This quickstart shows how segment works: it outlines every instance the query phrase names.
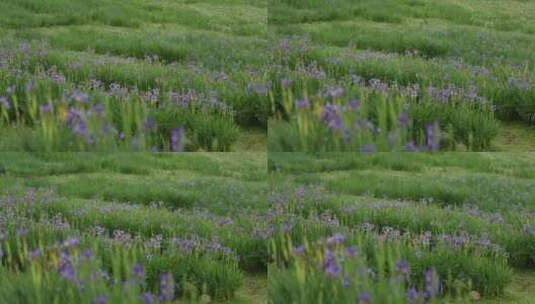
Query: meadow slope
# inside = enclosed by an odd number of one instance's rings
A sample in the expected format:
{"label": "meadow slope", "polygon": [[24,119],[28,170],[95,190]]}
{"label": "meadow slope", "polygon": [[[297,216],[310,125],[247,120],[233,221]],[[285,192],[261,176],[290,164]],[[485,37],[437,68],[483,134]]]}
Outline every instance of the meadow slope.
{"label": "meadow slope", "polygon": [[264,150],[268,104],[267,93],[269,84],[265,75],[267,41],[266,37],[267,3],[259,0],[197,1],[113,1],[8,0],[0,2],[0,150],[16,150],[85,151],[90,150],[226,151],[242,149]]}
{"label": "meadow slope", "polygon": [[534,22],[535,5],[532,1],[438,0],[359,0],[305,1],[271,0],[268,12],[268,33],[271,44],[273,91],[272,110],[274,114],[269,125],[269,149],[273,151],[426,151],[433,150],[474,151],[532,151],[535,117]]}
{"label": "meadow slope", "polygon": [[269,153],[271,203],[277,232],[271,240],[268,284],[271,303],[429,303],[470,303],[477,300],[483,303],[531,303],[535,290],[535,230],[535,155],[531,153],[453,153],[431,154],[381,153],[370,155],[355,153]]}
{"label": "meadow slope", "polygon": [[[75,153],[30,154],[24,153],[1,153],[0,159],[0,303],[155,303],[148,300],[166,302],[186,303],[211,300],[217,303],[262,303],[267,301],[266,281],[267,195],[265,153],[155,154],[125,153],[109,154]],[[104,302],[97,302],[98,297],[106,298]]]}

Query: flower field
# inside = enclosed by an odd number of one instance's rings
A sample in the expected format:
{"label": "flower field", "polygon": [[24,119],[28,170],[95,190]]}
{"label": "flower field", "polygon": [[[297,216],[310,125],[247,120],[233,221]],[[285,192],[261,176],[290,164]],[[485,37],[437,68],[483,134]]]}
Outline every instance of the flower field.
{"label": "flower field", "polygon": [[0,0],[0,304],[262,304],[437,304],[442,303],[535,304],[535,0]]}
{"label": "flower field", "polygon": [[274,303],[531,303],[535,292],[535,215],[535,155],[498,153],[492,154],[435,154],[379,153],[372,155],[349,153],[269,153],[270,200],[275,232],[269,244],[270,261],[268,281],[270,300]]}
{"label": "flower field", "polygon": [[268,112],[268,80],[265,72],[266,54],[266,2],[257,0],[229,1],[146,1],[142,0],[124,1],[9,0],[0,2],[0,151],[57,151],[215,151],[264,150]]}
{"label": "flower field", "polygon": [[185,154],[180,155],[63,153],[43,154],[2,153],[0,164],[0,303],[266,303],[266,273],[268,226],[266,192],[265,153]]}
{"label": "flower field", "polygon": [[534,151],[533,144],[517,149],[518,139],[508,141],[514,143],[508,147],[501,144],[507,138],[512,125],[526,131],[532,143],[535,122],[534,59],[535,41],[533,37],[535,5],[531,2],[487,1],[428,1],[412,0],[362,1],[340,0],[325,1],[311,0],[304,1],[272,0],[268,11],[269,37],[271,48],[273,90],[272,109],[274,114],[269,124],[269,150],[282,152],[303,151],[470,151],[509,150]]}

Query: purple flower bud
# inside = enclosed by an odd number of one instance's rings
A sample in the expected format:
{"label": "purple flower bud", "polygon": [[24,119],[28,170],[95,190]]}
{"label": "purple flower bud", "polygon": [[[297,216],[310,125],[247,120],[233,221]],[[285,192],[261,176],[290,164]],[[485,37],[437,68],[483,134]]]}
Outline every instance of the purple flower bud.
{"label": "purple flower bud", "polygon": [[33,81],[29,80],[31,81],[28,81],[25,85],[25,91],[26,93],[30,93],[33,89],[34,85]]}
{"label": "purple flower bud", "polygon": [[440,293],[440,282],[437,275],[436,274],[433,270],[427,270],[424,274],[424,279],[425,293],[427,297],[432,298],[438,296]]}
{"label": "purple flower bud", "polygon": [[328,91],[328,95],[334,99],[337,99],[343,96],[344,93],[344,89],[341,87],[337,87],[333,88]]}
{"label": "purple flower bud", "polygon": [[359,151],[362,153],[370,154],[375,152],[376,151],[376,147],[375,144],[371,143],[360,147]]}
{"label": "purple flower bud", "polygon": [[48,104],[42,104],[44,105],[40,105],[39,108],[41,114],[50,113],[51,111],[51,106]]}
{"label": "purple flower bud", "polygon": [[86,94],[80,91],[75,90],[71,95],[71,99],[79,103],[85,103],[89,100],[89,96]]}
{"label": "purple flower bud", "polygon": [[165,273],[160,275],[160,295],[159,297],[162,302],[169,302],[174,300],[175,298],[175,286],[174,279],[171,273]]}
{"label": "purple flower bud", "polygon": [[143,280],[144,278],[144,271],[142,266],[138,263],[139,264],[135,264],[133,268],[132,273],[136,279]]}
{"label": "purple flower bud", "polygon": [[370,297],[368,293],[366,292],[361,292],[358,297],[358,303],[361,304],[369,304],[370,302]]}
{"label": "purple flower bud", "polygon": [[292,253],[295,255],[300,255],[304,253],[305,249],[303,245],[293,248]]}
{"label": "purple flower bud", "polygon": [[156,303],[156,297],[152,294],[150,292],[146,292],[142,294],[141,294],[139,298],[142,303],[145,304],[151,304]]}
{"label": "purple flower bud", "polygon": [[36,249],[32,251],[29,254],[29,258],[30,260],[34,260],[41,256],[42,253],[40,249]]}
{"label": "purple flower bud", "polygon": [[74,237],[72,238],[70,238],[64,241],[64,247],[69,248],[78,246],[80,242],[78,238]]}
{"label": "purple flower bud", "polygon": [[74,268],[70,260],[70,258],[67,253],[62,252],[60,255],[60,259],[58,265],[58,271],[61,276],[63,279],[68,281],[75,282],[76,280],[76,273]]}
{"label": "purple flower bud", "polygon": [[437,128],[437,124],[435,123],[433,124],[428,124],[426,127],[426,141],[427,149],[430,151],[435,151],[439,150],[439,145],[440,137],[439,139],[440,134],[436,134],[435,132]]}
{"label": "purple flower bud", "polygon": [[100,103],[93,105],[91,108],[94,113],[98,116],[102,116],[102,115],[104,112],[104,105],[101,103]]}
{"label": "purple flower bud", "polygon": [[397,262],[395,268],[396,268],[396,272],[399,274],[405,275],[408,274],[409,270],[409,266],[407,261],[403,260]]}
{"label": "purple flower bud", "polygon": [[416,303],[417,298],[419,297],[419,293],[418,292],[415,288],[412,288],[407,291],[407,298],[409,302],[409,304],[413,304]]}
{"label": "purple flower bud", "polygon": [[283,89],[286,89],[290,87],[291,83],[292,82],[288,79],[282,79],[281,81],[281,85]]}
{"label": "purple flower bud", "polygon": [[405,146],[405,151],[408,152],[417,152],[418,150],[417,146],[415,145],[413,141],[408,142]]}
{"label": "purple flower bud", "polygon": [[91,259],[93,256],[92,252],[90,251],[92,250],[87,249],[85,250],[81,253],[81,257],[85,259]]}
{"label": "purple flower bud", "polygon": [[183,151],[183,131],[181,127],[171,130],[170,141],[170,147],[171,151],[175,152],[179,152]]}
{"label": "purple flower bud", "polygon": [[360,107],[360,101],[356,99],[348,101],[348,103],[347,103],[351,109],[356,110]]}
{"label": "purple flower bud", "polygon": [[97,295],[93,301],[93,304],[104,304],[108,303],[108,298],[104,295],[99,295],[98,297]]}
{"label": "purple flower bud", "polygon": [[151,118],[146,118],[143,123],[143,127],[145,131],[150,132],[155,131],[156,129],[156,125],[155,121]]}
{"label": "purple flower bud", "polygon": [[305,98],[301,100],[297,100],[296,103],[296,107],[299,109],[303,109],[308,108],[310,104],[308,100],[308,99]]}
{"label": "purple flower bud", "polygon": [[338,265],[336,259],[334,255],[331,251],[327,249],[325,253],[323,264],[323,267],[324,271],[328,276],[333,277],[337,277],[341,274],[341,270]]}
{"label": "purple flower bud", "polygon": [[8,109],[12,108],[11,107],[10,103],[9,102],[5,97],[1,96],[0,97],[0,104],[3,108]]}
{"label": "purple flower bud", "polygon": [[398,118],[397,122],[399,127],[407,126],[409,122],[409,118],[407,114],[405,113],[400,113],[398,117]]}
{"label": "purple flower bud", "polygon": [[327,239],[327,244],[330,245],[338,245],[342,243],[345,239],[345,236],[339,233],[337,233]]}
{"label": "purple flower bud", "polygon": [[324,104],[320,118],[321,121],[327,125],[327,126],[331,131],[340,130],[342,126],[342,121],[339,112],[339,108],[336,106],[329,103],[325,105]]}

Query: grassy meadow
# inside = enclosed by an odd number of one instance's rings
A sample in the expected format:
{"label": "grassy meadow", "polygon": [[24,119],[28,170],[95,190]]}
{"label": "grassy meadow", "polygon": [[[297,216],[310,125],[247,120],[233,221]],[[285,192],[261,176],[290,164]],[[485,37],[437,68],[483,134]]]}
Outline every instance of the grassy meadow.
{"label": "grassy meadow", "polygon": [[268,38],[272,45],[270,57],[275,66],[272,72],[273,86],[271,107],[274,114],[269,123],[269,150],[279,152],[304,151],[487,151],[534,151],[533,140],[535,117],[535,53],[534,22],[535,5],[532,1],[438,0],[340,0],[320,1],[271,0],[268,12]]}
{"label": "grassy meadow", "polygon": [[267,299],[266,283],[267,239],[269,235],[267,212],[266,153],[198,153],[176,154],[114,153],[99,154],[91,153],[1,153],[0,165],[0,303],[265,303]]}
{"label": "grassy meadow", "polygon": [[269,249],[270,258],[268,284],[271,303],[532,303],[535,292],[535,164],[535,155],[528,153],[441,153],[437,154],[377,153],[372,155],[328,152],[324,153],[269,153],[270,200],[275,231]]}
{"label": "grassy meadow", "polygon": [[267,2],[260,0],[191,1],[153,0],[115,1],[9,0],[0,2],[0,151],[220,151],[265,150],[268,110],[269,81],[265,71],[267,55]]}
{"label": "grassy meadow", "polygon": [[436,304],[440,303],[535,304],[535,0],[0,0],[0,304],[184,304],[189,303],[282,304]]}

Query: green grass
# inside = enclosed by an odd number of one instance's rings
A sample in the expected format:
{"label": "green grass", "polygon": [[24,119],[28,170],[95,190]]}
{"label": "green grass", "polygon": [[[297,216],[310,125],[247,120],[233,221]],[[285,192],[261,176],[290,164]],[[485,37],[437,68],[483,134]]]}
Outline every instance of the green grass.
{"label": "green grass", "polygon": [[[19,224],[29,228],[28,238],[19,240],[26,245],[17,245],[13,230],[0,244],[5,258],[0,270],[8,269],[13,276],[34,290],[40,286],[25,279],[31,274],[23,268],[19,269],[9,259],[26,259],[12,250],[32,250],[37,246],[48,253],[48,244],[76,235],[90,243],[107,248],[107,234],[111,239],[115,233],[128,234],[137,245],[123,243],[121,247],[125,254],[153,256],[149,259],[141,259],[147,277],[146,290],[157,292],[159,273],[171,271],[177,283],[179,301],[203,301],[210,298],[217,302],[250,303],[266,302],[266,241],[257,235],[267,228],[264,215],[269,207],[266,201],[266,153],[241,152],[237,153],[192,153],[170,154],[124,153],[2,153],[0,159],[0,201],[6,213],[12,198],[17,201],[13,221],[5,224],[6,233]],[[224,255],[216,249],[197,248],[192,255],[172,247],[174,238],[196,240],[201,244],[213,242],[229,250]],[[0,298],[30,302],[38,291],[27,293],[17,298],[6,282],[0,286]],[[162,249],[151,251],[148,246],[160,236]],[[93,253],[106,264],[106,250]],[[96,227],[107,232],[98,235],[94,234]],[[41,297],[54,297],[42,292]],[[67,229],[59,229],[57,222]],[[54,288],[49,281],[46,288]],[[13,242],[9,248],[6,241]],[[47,233],[38,233],[39,229]]]}
{"label": "green grass", "polygon": [[510,123],[504,125],[500,133],[494,144],[497,151],[524,152],[535,152],[535,134],[533,126],[527,126],[522,123]]}
{"label": "green grass", "polygon": [[[443,149],[491,151],[531,151],[522,141],[512,140],[508,125],[515,125],[527,143],[533,134],[532,126],[535,110],[533,90],[535,41],[532,36],[535,24],[528,16],[535,11],[535,6],[530,2],[484,1],[480,0],[460,1],[453,0],[443,1],[396,0],[364,1],[335,0],[326,2],[311,0],[306,1],[272,0],[268,15],[269,37],[273,44],[271,57],[283,67],[272,74],[274,86],[272,109],[279,114],[272,119],[269,149],[279,152],[290,151],[331,151],[354,150],[351,140],[346,146],[333,144],[328,140],[343,137],[344,133],[313,131],[317,136],[326,139],[321,148],[313,145],[304,148],[292,143],[311,141],[311,137],[297,121],[302,120],[297,113],[288,110],[288,105],[304,98],[309,99],[316,112],[321,113],[320,108],[331,101],[324,92],[333,87],[342,87],[346,92],[341,101],[358,98],[364,103],[373,103],[355,93],[354,87],[369,87],[371,80],[378,79],[402,92],[406,92],[405,87],[420,86],[419,101],[405,113],[415,122],[413,133],[423,132],[420,125],[436,121],[445,135]],[[479,115],[482,109],[468,109],[440,103],[431,108],[422,105],[422,92],[430,88],[463,88],[487,100],[495,109],[493,117],[482,119]],[[385,133],[392,130],[377,123],[375,115],[366,118]],[[282,79],[290,80],[285,86],[276,86]],[[460,98],[461,103],[473,104],[465,97]],[[344,125],[344,130],[353,132],[350,126]],[[497,126],[497,120],[505,121],[502,126]],[[418,137],[413,135],[413,141],[418,143]]]}
{"label": "green grass", "polygon": [[[384,245],[394,245],[393,254],[382,257],[381,249],[364,250],[370,267],[379,272],[375,259],[385,259],[394,263],[399,252],[411,265],[412,280],[417,280],[422,264],[436,269],[444,282],[444,297],[436,303],[464,303],[477,296],[482,296],[482,303],[530,303],[529,294],[533,292],[532,273],[521,271],[533,267],[533,236],[530,230],[534,223],[533,212],[535,205],[533,200],[535,155],[530,153],[378,153],[367,155],[357,153],[269,153],[270,186],[273,190],[272,199],[281,224],[289,230],[274,241],[271,250],[273,267],[279,270],[277,278],[293,288],[286,289],[275,282],[269,284],[270,291],[278,297],[285,295],[303,301],[306,295],[313,297],[332,292],[329,281],[310,289],[300,283],[299,273],[312,266],[311,281],[322,275],[311,261],[313,255],[300,261],[300,255],[291,253],[294,247],[304,243],[306,250],[314,251],[314,243],[337,232],[346,235],[345,245],[351,244],[359,248],[363,246],[358,240],[379,234],[379,240],[390,239],[388,231],[399,231],[400,235]],[[442,253],[438,244],[441,235],[461,235],[475,243],[490,241],[506,253],[506,266],[501,267],[502,259],[482,249],[471,248],[467,243],[461,252],[447,245]],[[366,289],[374,298],[388,291],[381,291],[381,280]],[[420,241],[428,237],[438,239],[430,242],[435,246],[420,248]],[[408,238],[407,243],[396,244],[397,238]],[[335,301],[342,302],[343,296],[334,294]],[[494,279],[483,283],[488,274]],[[416,252],[417,258],[411,258],[411,253]],[[463,257],[469,251],[471,258]],[[477,255],[480,259],[469,260]]]}
{"label": "green grass", "polygon": [[[93,1],[62,1],[52,0],[44,2],[29,1],[7,1],[0,4],[2,40],[2,53],[8,53],[10,68],[6,68],[0,79],[0,95],[6,97],[10,103],[17,103],[5,88],[15,85],[20,93],[28,80],[39,78],[40,71],[54,71],[55,75],[65,76],[67,90],[92,91],[87,84],[97,79],[103,85],[97,90],[104,94],[110,91],[110,86],[118,84],[129,90],[129,100],[134,96],[155,96],[156,104],[149,105],[150,110],[137,114],[146,119],[155,120],[158,134],[133,135],[137,144],[151,137],[153,148],[144,147],[140,150],[167,150],[165,142],[173,128],[181,127],[185,129],[185,151],[233,151],[245,148],[259,149],[266,134],[267,110],[267,98],[264,87],[268,85],[265,71],[267,52],[267,5],[265,1],[138,1],[123,3],[108,0],[97,4]],[[72,143],[76,140],[62,133],[49,131],[55,143],[36,128],[45,118],[32,114],[30,119],[26,105],[34,97],[39,105],[47,102],[56,109],[62,103],[60,95],[48,94],[46,89],[28,95],[20,94],[17,102],[23,107],[16,109],[8,109],[0,127],[3,139],[0,143],[0,151],[47,149],[57,151],[80,150],[117,150],[117,145],[109,143],[97,149],[93,143]],[[167,94],[192,94],[196,105],[212,105],[215,100],[217,109],[208,112],[195,110],[191,113],[184,112],[175,102],[167,100]],[[123,111],[114,115],[113,128],[122,133],[133,131],[139,133],[140,126],[127,126],[124,122],[130,114]],[[25,74],[24,81],[17,81],[7,74],[7,69],[16,69]],[[18,45],[31,51],[24,51],[22,66],[15,63]],[[61,115],[54,113],[54,121],[62,130]],[[22,131],[14,124],[28,126],[30,130]],[[127,145],[118,149],[130,151],[137,149]],[[40,44],[39,51],[35,52],[35,44]]]}

